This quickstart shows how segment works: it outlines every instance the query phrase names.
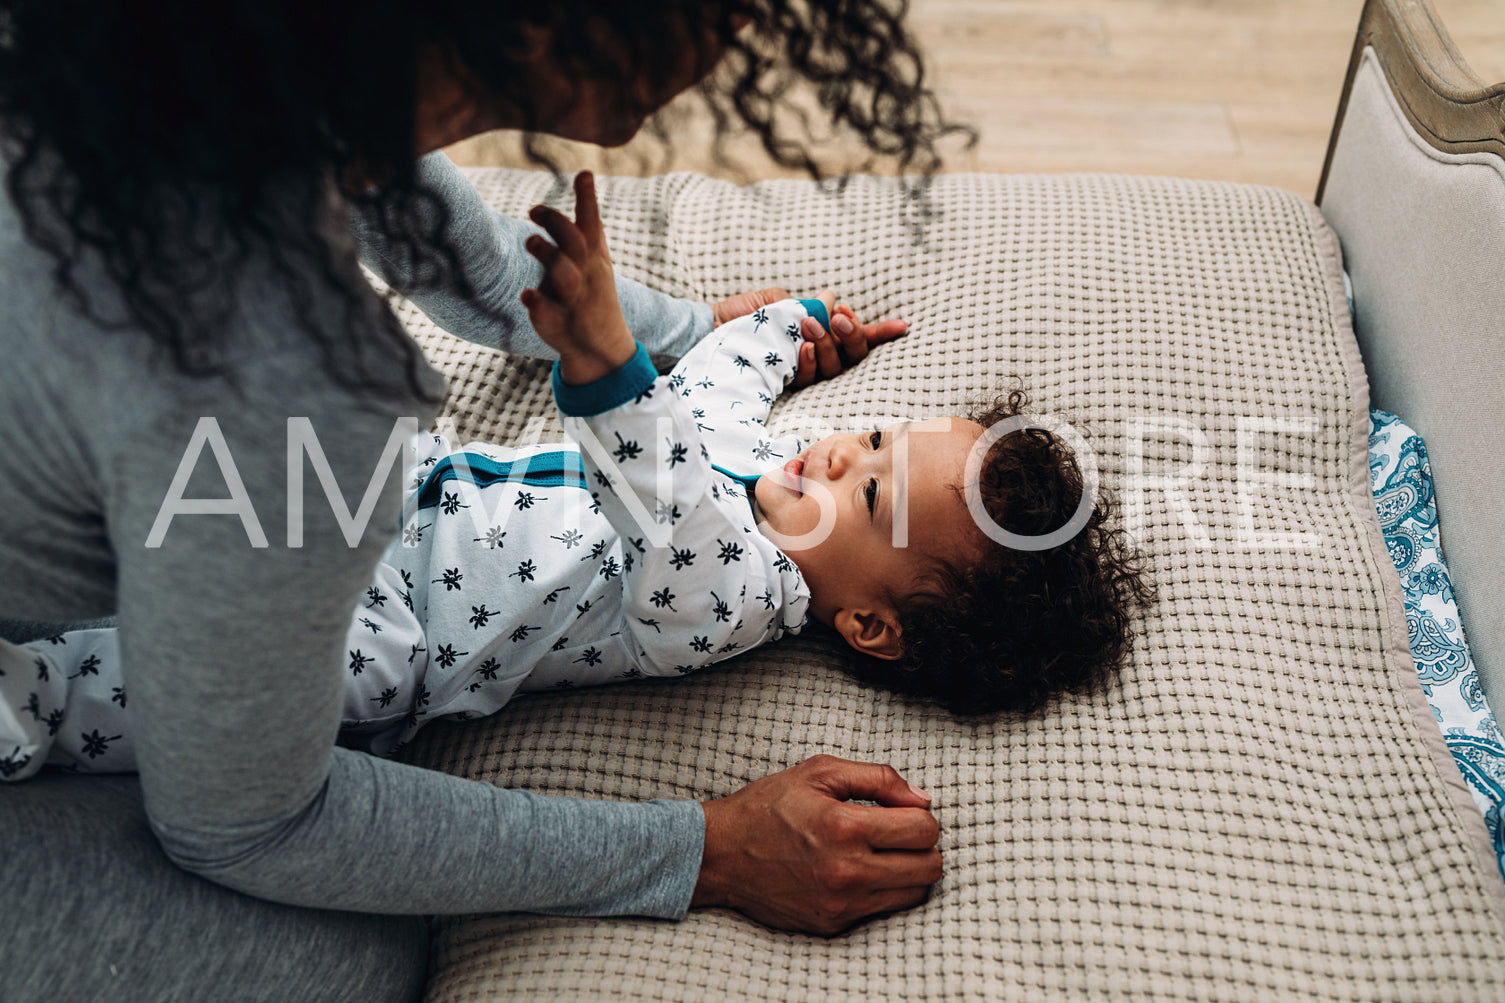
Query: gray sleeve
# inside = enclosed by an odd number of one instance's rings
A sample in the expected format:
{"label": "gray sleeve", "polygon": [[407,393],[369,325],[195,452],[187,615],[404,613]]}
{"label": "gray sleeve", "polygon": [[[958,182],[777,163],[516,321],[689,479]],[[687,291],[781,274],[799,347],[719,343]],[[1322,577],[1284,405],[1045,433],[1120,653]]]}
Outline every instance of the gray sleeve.
{"label": "gray sleeve", "polygon": [[[234,394],[216,380],[162,376],[153,395],[115,386],[121,405],[99,428],[96,457],[118,572],[118,623],[142,788],[152,825],[169,857],[190,871],[254,896],[303,906],[388,913],[515,911],[679,917],[688,905],[698,873],[705,831],[702,810],[693,802],[606,803],[540,797],[334,748],[345,668],[343,642],[354,605],[399,518],[401,462],[375,480],[397,414],[336,388],[306,350],[264,354],[238,376]],[[349,513],[356,512],[370,482],[381,494],[365,529],[349,544],[312,461],[305,457],[303,545],[289,546],[289,415],[308,416]],[[156,548],[145,545],[202,416],[214,417],[223,446],[199,450],[182,498],[221,500],[243,483],[246,498],[238,514],[175,514]]]}
{"label": "gray sleeve", "polygon": [[[441,328],[459,337],[512,353],[547,358],[558,355],[537,337],[518,298],[524,289],[537,286],[542,269],[522,245],[528,235],[543,232],[529,223],[499,214],[486,206],[473,186],[440,150],[418,160],[417,176],[447,207],[451,216],[446,233],[477,296],[470,302],[443,285],[428,291],[411,292],[434,277],[414,268],[405,248],[385,241],[376,222],[376,208],[368,207],[352,212],[352,227],[363,263],[411,300]],[[713,319],[709,305],[668,296],[618,274],[616,281],[619,302],[633,335],[654,355],[679,357],[712,329]]]}

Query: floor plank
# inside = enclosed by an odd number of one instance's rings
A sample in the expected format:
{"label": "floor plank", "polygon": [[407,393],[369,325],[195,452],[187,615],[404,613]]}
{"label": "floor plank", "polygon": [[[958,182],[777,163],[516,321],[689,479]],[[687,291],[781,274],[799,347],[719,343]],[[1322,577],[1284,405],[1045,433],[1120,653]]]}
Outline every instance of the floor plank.
{"label": "floor plank", "polygon": [[[1019,172],[1098,171],[1177,175],[1270,184],[1314,195],[1363,0],[911,0],[911,22],[926,51],[931,77],[948,113],[976,127],[980,139],[973,150],[948,149],[944,170]],[[668,115],[672,150],[644,137],[618,152],[553,141],[547,145],[560,166],[635,175],[690,168],[743,181],[791,174],[771,164],[749,142],[732,143],[736,164],[718,164],[704,149],[705,122],[690,101],[676,101]],[[1463,55],[1483,80],[1505,81],[1505,0],[1432,0]],[[458,164],[528,164],[517,137],[494,133],[448,148]],[[818,146],[836,168],[858,165],[856,146],[840,137],[821,137]]]}

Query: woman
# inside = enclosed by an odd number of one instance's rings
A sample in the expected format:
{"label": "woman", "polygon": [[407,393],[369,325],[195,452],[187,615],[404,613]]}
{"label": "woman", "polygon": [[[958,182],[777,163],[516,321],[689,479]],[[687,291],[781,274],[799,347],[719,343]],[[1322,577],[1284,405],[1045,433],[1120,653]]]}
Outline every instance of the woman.
{"label": "woman", "polygon": [[[443,385],[356,267],[363,257],[455,334],[518,351],[534,346],[517,295],[536,280],[518,224],[494,217],[436,149],[487,128],[516,128],[605,144],[624,143],[652,111],[720,65],[711,93],[783,163],[811,164],[777,127],[778,56],[818,86],[827,112],[904,165],[929,166],[938,123],[902,20],[877,0],[422,2],[415,0],[98,3],[93,0],[0,0],[0,131],[9,172],[0,211],[0,412],[16,432],[0,455],[0,617],[10,621],[118,617],[140,779],[45,775],[0,790],[0,940],[7,944],[0,998],[409,998],[422,988],[426,914],[505,910],[679,917],[692,905],[730,905],[767,924],[826,933],[922,899],[941,868],[927,797],[888,768],[819,757],[714,802],[617,804],[536,797],[336,749],[344,625],[396,518],[400,486],[388,475],[360,534],[318,498],[304,509],[300,546],[288,538],[288,419],[305,417],[330,449],[332,472],[353,512],[400,416],[433,419]],[[649,349],[673,355],[711,328],[714,311],[618,280],[628,320]],[[803,376],[837,370],[902,324],[857,325],[805,347]],[[192,433],[212,416],[224,450],[175,481]],[[204,507],[158,525],[170,487]],[[726,317],[783,291],[763,291],[715,307]]]}

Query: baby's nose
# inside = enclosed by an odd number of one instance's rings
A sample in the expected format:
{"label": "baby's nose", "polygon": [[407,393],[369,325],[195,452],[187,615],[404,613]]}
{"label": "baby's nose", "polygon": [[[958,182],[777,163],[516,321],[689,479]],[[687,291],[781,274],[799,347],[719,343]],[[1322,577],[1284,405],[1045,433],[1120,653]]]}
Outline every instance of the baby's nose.
{"label": "baby's nose", "polygon": [[838,479],[853,466],[857,459],[858,451],[855,436],[843,436],[834,442],[829,454],[828,465],[828,476],[833,480]]}

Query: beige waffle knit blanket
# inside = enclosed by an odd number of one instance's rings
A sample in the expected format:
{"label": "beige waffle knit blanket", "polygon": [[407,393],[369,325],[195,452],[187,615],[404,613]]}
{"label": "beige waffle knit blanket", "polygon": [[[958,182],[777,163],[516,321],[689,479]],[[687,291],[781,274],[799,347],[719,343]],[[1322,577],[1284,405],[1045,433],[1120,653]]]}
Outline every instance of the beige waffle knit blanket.
{"label": "beige waffle knit blanket", "polygon": [[[829,284],[866,317],[905,316],[912,331],[839,378],[783,399],[774,427],[819,433],[895,417],[951,414],[1013,372],[1027,380],[1040,410],[1066,415],[1090,434],[1106,476],[1138,522],[1160,592],[1119,680],[1104,694],[1061,702],[1034,718],[965,722],[849,681],[834,643],[808,633],[690,678],[519,700],[489,721],[432,725],[409,753],[415,763],[542,793],[612,799],[711,798],[819,752],[888,763],[934,795],[947,871],[927,904],[828,940],[765,930],[730,912],[699,911],[680,923],[481,915],[441,923],[429,1000],[949,1000],[1170,999],[1505,1000],[1505,892],[1483,828],[1429,719],[1409,657],[1401,602],[1366,484],[1367,388],[1344,305],[1338,245],[1313,206],[1284,191],[1242,185],[1121,176],[942,176],[930,191],[924,223],[894,181],[858,178],[837,195],[800,181],[740,187],[684,174],[600,183],[613,255],[624,272],[674,294],[709,300],[772,284],[806,295]],[[452,380],[450,407],[467,436],[506,442],[550,409],[545,367],[454,341],[411,312],[408,323]],[[547,173],[473,172],[483,196],[506,214],[569,197]]]}

